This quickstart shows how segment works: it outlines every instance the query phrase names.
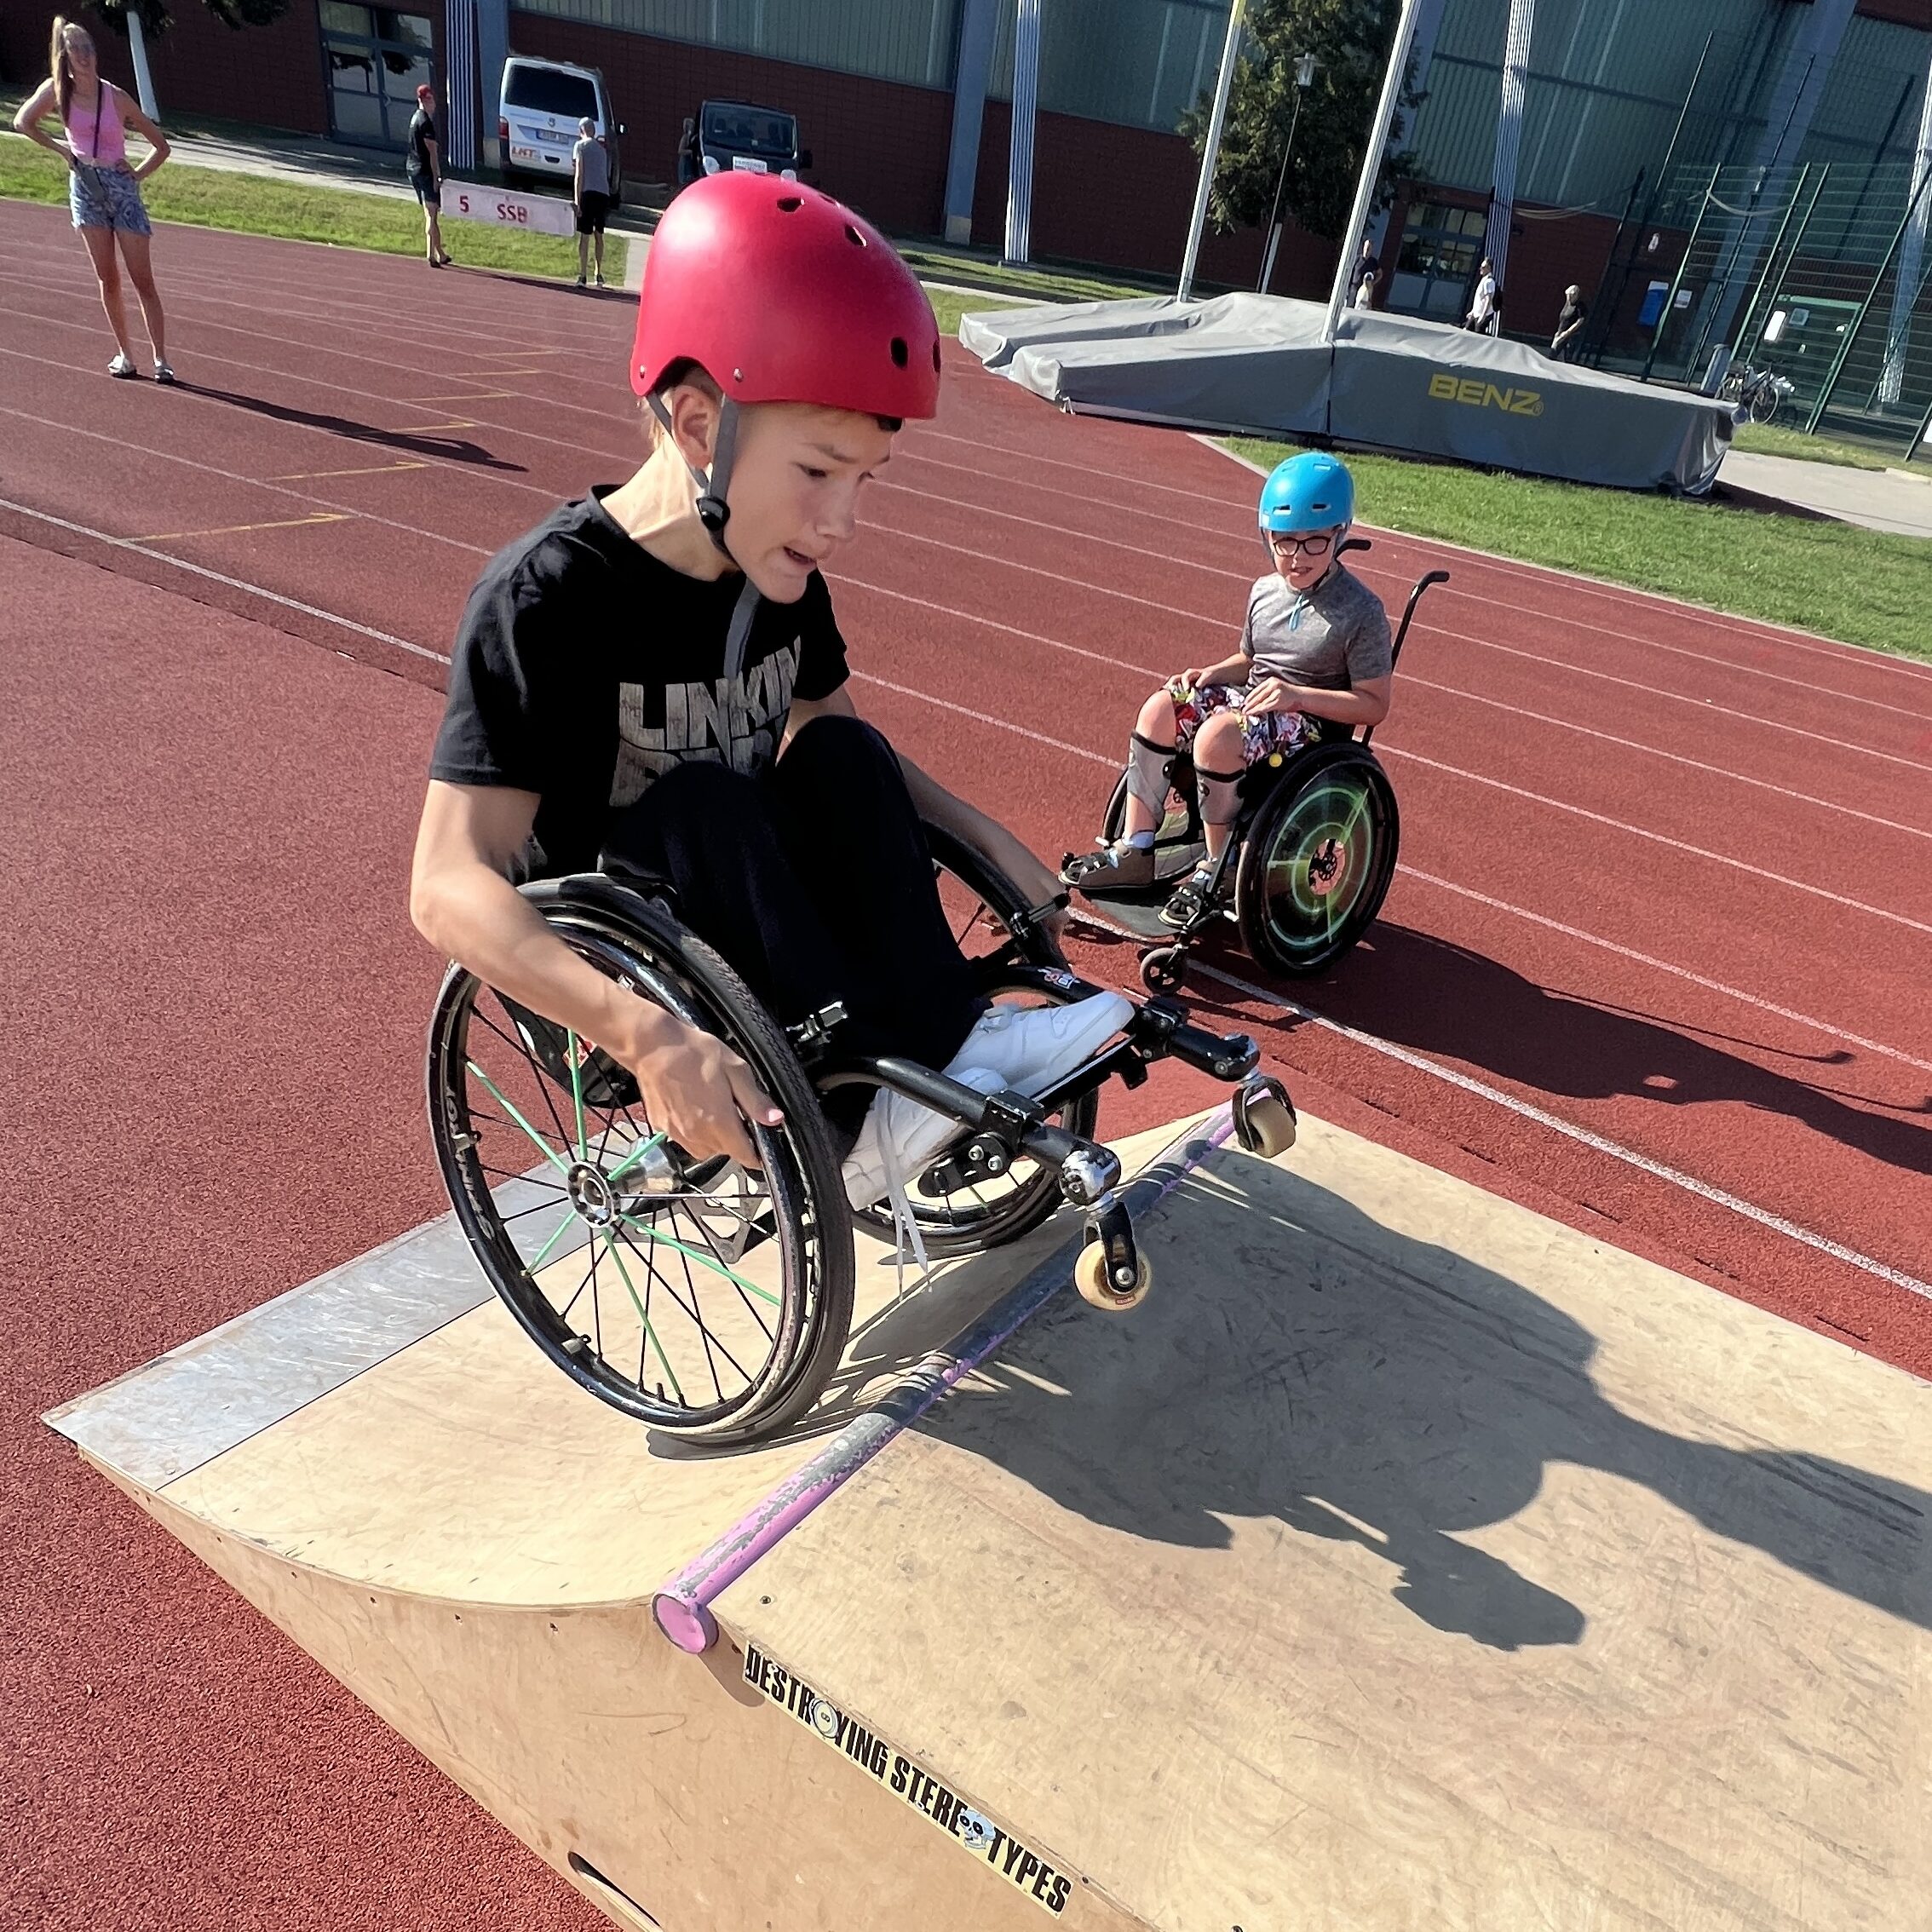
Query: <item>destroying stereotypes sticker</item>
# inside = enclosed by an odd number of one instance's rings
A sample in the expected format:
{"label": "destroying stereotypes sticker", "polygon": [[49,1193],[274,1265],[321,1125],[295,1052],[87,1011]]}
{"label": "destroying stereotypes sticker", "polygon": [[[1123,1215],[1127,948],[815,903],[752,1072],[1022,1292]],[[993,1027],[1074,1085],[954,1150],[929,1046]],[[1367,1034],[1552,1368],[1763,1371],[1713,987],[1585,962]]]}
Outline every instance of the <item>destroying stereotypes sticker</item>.
{"label": "destroying stereotypes sticker", "polygon": [[1009,1835],[911,1759],[814,1691],[811,1687],[749,1644],[745,1653],[744,1680],[811,1729],[831,1747],[840,1751],[886,1789],[919,1812],[1054,1915],[1064,1913],[1072,1882],[1024,1843]]}

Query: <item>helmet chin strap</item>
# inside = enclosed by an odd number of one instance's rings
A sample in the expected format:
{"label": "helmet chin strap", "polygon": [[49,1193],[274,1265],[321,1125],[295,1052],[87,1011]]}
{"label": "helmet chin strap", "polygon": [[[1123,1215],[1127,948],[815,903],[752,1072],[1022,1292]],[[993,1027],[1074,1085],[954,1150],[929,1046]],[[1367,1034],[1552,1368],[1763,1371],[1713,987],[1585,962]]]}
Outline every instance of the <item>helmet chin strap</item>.
{"label": "helmet chin strap", "polygon": [[734,459],[739,411],[728,396],[722,400],[712,461],[709,472],[691,463],[677,443],[671,420],[659,395],[654,393],[647,397],[647,405],[697,486],[696,510],[700,520],[719,552],[736,566],[724,536],[730,513],[727,497]]}

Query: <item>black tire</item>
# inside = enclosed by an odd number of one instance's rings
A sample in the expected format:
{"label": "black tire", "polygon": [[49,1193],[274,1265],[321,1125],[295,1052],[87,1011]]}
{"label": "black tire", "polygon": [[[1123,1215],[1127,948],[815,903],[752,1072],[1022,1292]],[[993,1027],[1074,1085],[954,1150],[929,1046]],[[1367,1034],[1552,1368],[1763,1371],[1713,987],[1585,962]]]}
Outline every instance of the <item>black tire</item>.
{"label": "black tire", "polygon": [[1377,914],[1394,872],[1400,831],[1395,797],[1382,768],[1366,746],[1347,741],[1314,749],[1294,775],[1266,801],[1242,845],[1236,877],[1236,911],[1244,942],[1255,961],[1276,973],[1296,977],[1319,974],[1354,944]]}
{"label": "black tire", "polygon": [[[949,923],[986,998],[1064,1003],[1072,996],[1069,990],[1044,989],[1015,970],[1018,967],[1064,972],[1068,963],[1053,934],[1020,918],[1032,909],[1015,884],[978,852],[939,826],[925,828]],[[1021,1239],[1049,1217],[1063,1199],[1056,1174],[1024,1159],[996,1182],[941,1195],[927,1195],[917,1182],[909,1188],[908,1201],[929,1253],[936,1257],[978,1252]],[[1091,1139],[1098,1119],[1098,1092],[1084,1096],[1055,1118],[1067,1132]],[[868,1209],[854,1214],[854,1221],[889,1243],[896,1239],[889,1216]],[[1014,939],[1010,922],[1021,920],[1023,937]]]}
{"label": "black tire", "polygon": [[1139,969],[1143,986],[1157,997],[1176,993],[1182,989],[1185,977],[1185,952],[1179,946],[1154,948],[1143,955]]}
{"label": "black tire", "polygon": [[1768,424],[1774,418],[1780,407],[1780,399],[1774,387],[1768,381],[1757,384],[1751,392],[1749,408],[1750,419],[1755,423]]}
{"label": "black tire", "polygon": [[613,1184],[635,1173],[653,1129],[630,1074],[602,1055],[509,1004],[459,966],[446,972],[432,1020],[427,1073],[432,1136],[456,1215],[491,1284],[538,1347],[580,1387],[625,1413],[676,1435],[722,1445],[779,1431],[811,1406],[836,1368],[850,1329],[854,1273],[851,1226],[837,1153],[814,1090],[787,1038],[724,962],[656,905],[601,877],[549,882],[523,890],[558,936],[599,970],[729,1044],[749,1064],[785,1115],[782,1128],[754,1130],[764,1169],[755,1176],[733,1167],[675,1193],[630,1193]]}
{"label": "black tire", "polygon": [[[1201,844],[1205,837],[1199,813],[1198,795],[1191,763],[1182,765],[1176,773],[1176,789],[1156,838],[1156,854],[1169,860],[1178,871],[1191,867],[1193,848]],[[1127,773],[1124,769],[1118,778],[1103,818],[1101,838],[1109,843],[1121,836],[1124,828],[1127,798]]]}

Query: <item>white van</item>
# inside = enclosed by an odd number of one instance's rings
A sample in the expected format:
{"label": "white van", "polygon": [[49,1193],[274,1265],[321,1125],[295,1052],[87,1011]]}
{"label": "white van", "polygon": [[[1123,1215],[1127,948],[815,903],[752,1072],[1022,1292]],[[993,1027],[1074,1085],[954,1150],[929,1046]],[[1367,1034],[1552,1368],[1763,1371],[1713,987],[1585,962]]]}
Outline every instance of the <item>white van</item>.
{"label": "white van", "polygon": [[619,141],[626,129],[615,118],[606,84],[600,70],[544,59],[513,55],[505,60],[501,83],[498,129],[500,177],[504,187],[528,179],[555,181],[568,190],[574,175],[573,152],[581,119],[589,119],[609,154],[613,204],[622,204],[623,182]]}

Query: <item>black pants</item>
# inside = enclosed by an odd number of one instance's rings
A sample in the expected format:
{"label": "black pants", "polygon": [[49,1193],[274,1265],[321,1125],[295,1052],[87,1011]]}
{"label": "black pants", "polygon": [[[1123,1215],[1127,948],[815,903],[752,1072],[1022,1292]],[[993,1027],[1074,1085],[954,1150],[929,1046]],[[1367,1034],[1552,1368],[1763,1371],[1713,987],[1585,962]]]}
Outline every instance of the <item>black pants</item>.
{"label": "black pants", "polygon": [[[882,734],[860,721],[829,716],[807,723],[769,773],[754,778],[707,762],[688,762],[658,779],[613,822],[604,850],[605,870],[640,872],[671,887],[679,918],[727,958],[775,1018],[791,1025],[837,1001],[849,1015],[838,1039],[853,1051],[896,1055],[943,1068],[985,1009],[939,902],[929,850],[895,756]],[[827,1095],[827,1113],[837,1125],[854,1130],[871,1098],[871,1089],[852,1087]]]}

